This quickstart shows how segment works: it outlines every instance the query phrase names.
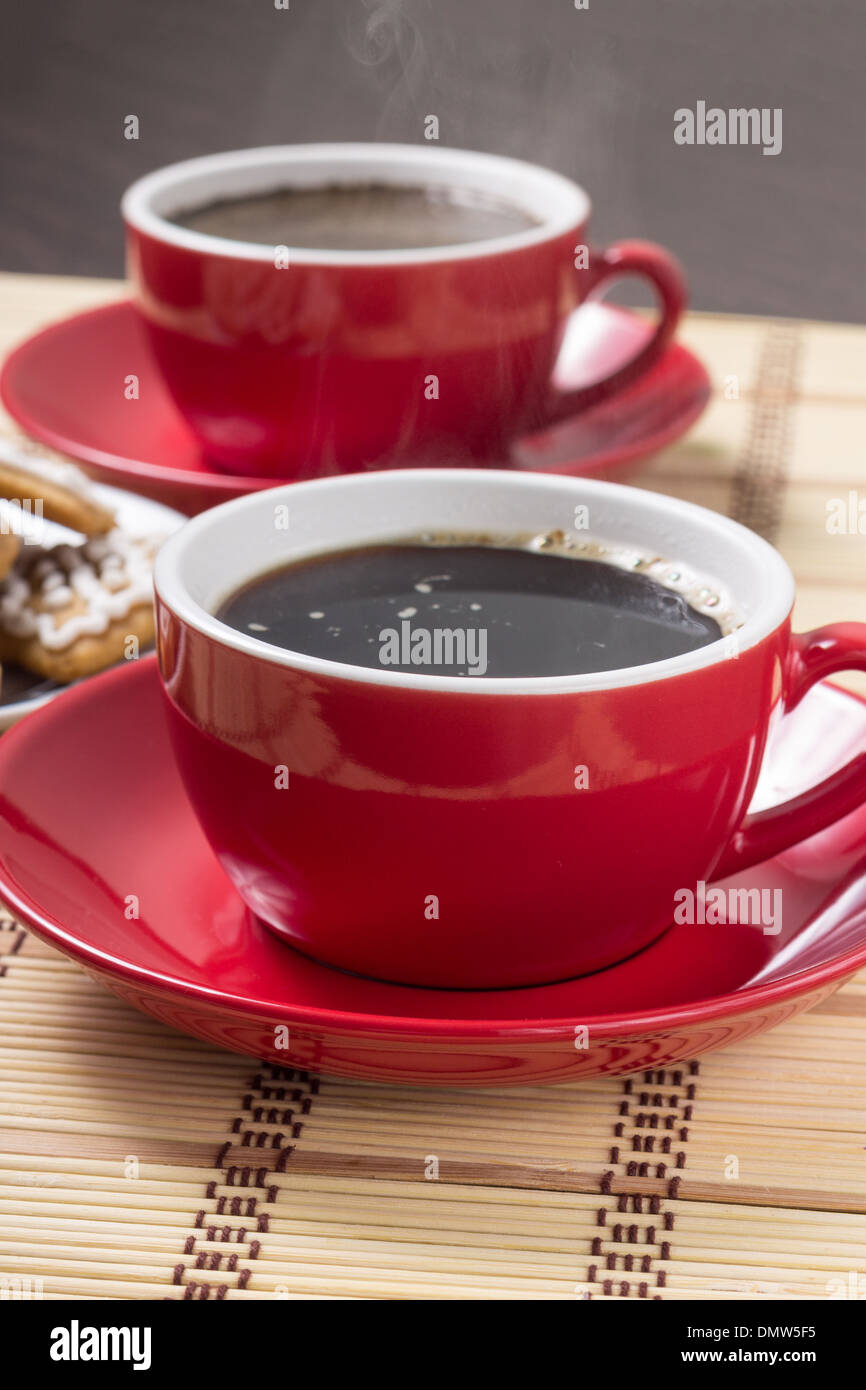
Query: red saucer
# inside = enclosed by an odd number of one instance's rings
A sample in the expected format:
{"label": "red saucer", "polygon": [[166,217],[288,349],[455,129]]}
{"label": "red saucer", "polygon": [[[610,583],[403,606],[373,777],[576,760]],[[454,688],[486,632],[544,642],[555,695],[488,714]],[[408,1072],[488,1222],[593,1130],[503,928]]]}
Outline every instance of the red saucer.
{"label": "red saucer", "polygon": [[[190,514],[249,491],[274,485],[275,480],[238,477],[212,471],[164,386],[131,303],[124,301],[70,317],[27,339],[8,356],[0,375],[0,396],[8,412],[32,436],[90,466],[100,479],[140,491]],[[550,429],[518,441],[511,454],[516,467],[578,475],[594,473],[654,453],[681,436],[702,413],[711,392],[706,369],[684,346],[674,343],[652,370],[628,389]],[[649,334],[650,325],[637,315],[599,302],[586,305],[572,319],[557,376],[563,387],[587,384],[633,356]],[[139,400],[127,402],[121,386],[129,373],[139,377]]]}
{"label": "red saucer", "polygon": [[[342,1076],[451,1086],[553,1082],[665,1066],[774,1026],[832,993],[866,961],[866,806],[835,827],[741,877],[744,886],[783,889],[783,931],[776,937],[750,926],[673,926],[661,940],[628,962],[592,976],[547,987],[485,992],[436,991],[386,985],[323,967],[294,952],[251,918],[219,868],[189,807],[170,753],[154,658],[88,680],[29,717],[0,740],[0,894],[24,922],[131,1003],[178,1029],[261,1059]],[[782,799],[827,774],[855,751],[866,750],[866,704],[838,690],[819,686],[789,718],[763,783],[764,799]],[[126,919],[129,894],[139,897],[139,920]],[[275,1028],[288,1026],[289,1048],[275,1046]],[[588,1028],[589,1048],[576,1047],[582,1027]]]}

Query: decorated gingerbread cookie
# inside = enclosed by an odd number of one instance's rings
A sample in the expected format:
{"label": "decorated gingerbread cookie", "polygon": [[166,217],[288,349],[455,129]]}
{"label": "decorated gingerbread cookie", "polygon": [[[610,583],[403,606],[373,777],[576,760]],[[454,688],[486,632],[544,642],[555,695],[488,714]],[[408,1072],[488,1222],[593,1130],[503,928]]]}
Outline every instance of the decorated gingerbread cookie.
{"label": "decorated gingerbread cookie", "polygon": [[13,568],[0,583],[0,662],[13,662],[45,678],[66,684],[136,654],[154,638],[152,567],[155,546],[150,542],[132,539],[117,531],[91,538],[80,546],[61,544],[48,549],[24,545]]}
{"label": "decorated gingerbread cookie", "polygon": [[87,536],[103,535],[111,531],[115,525],[114,514],[96,499],[89,480],[83,472],[72,464],[61,461],[31,457],[22,449],[4,443],[0,456],[0,498],[20,507],[27,514],[48,519]]}

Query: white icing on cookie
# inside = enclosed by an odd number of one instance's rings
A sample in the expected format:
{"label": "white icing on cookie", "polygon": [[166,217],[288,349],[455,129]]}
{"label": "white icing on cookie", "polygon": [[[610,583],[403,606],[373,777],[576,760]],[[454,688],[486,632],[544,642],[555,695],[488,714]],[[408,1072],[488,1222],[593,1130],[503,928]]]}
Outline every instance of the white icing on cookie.
{"label": "white icing on cookie", "polygon": [[33,475],[35,478],[52,483],[73,493],[78,497],[91,503],[95,501],[92,483],[85,473],[73,464],[65,461],[33,456],[8,441],[4,441],[0,458],[16,468]]}
{"label": "white icing on cookie", "polygon": [[[17,566],[0,584],[0,626],[14,637],[35,638],[49,651],[63,651],[84,635],[103,635],[113,621],[126,617],[136,606],[153,601],[152,564],[158,542],[129,537],[118,530],[88,541],[80,546],[60,545],[45,553],[24,572]],[[58,625],[55,614],[77,597],[86,605],[83,611],[72,613]],[[46,611],[35,609],[34,600],[38,600]]]}

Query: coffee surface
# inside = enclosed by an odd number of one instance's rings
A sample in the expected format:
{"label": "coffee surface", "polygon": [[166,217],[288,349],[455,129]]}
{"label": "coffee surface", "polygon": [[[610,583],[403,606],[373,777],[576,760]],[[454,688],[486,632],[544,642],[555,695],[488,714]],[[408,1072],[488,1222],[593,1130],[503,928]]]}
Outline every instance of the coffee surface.
{"label": "coffee surface", "polygon": [[605,561],[488,544],[440,544],[404,543],[331,552],[277,569],[253,580],[230,596],[216,614],[223,623],[279,647],[345,664],[425,674],[500,677],[538,677],[602,672],[660,661],[718,641],[723,632],[716,619],[691,607],[683,595],[644,573]]}
{"label": "coffee surface", "polygon": [[190,230],[224,238],[280,246],[328,250],[387,250],[442,246],[479,241],[525,231],[540,224],[518,206],[475,191],[436,185],[420,186],[373,184],[335,185],[305,189],[289,188],[218,201],[197,209],[176,214],[170,220]]}

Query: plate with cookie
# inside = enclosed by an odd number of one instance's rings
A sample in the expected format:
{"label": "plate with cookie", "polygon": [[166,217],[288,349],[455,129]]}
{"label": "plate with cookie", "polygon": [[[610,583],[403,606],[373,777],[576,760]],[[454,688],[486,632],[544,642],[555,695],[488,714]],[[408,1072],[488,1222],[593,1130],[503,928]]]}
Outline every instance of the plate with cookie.
{"label": "plate with cookie", "polygon": [[158,502],[91,480],[72,464],[31,454],[26,447],[0,441],[0,732],[74,683],[125,660],[133,660],[154,644],[152,565],[161,541],[186,520],[180,513]]}

